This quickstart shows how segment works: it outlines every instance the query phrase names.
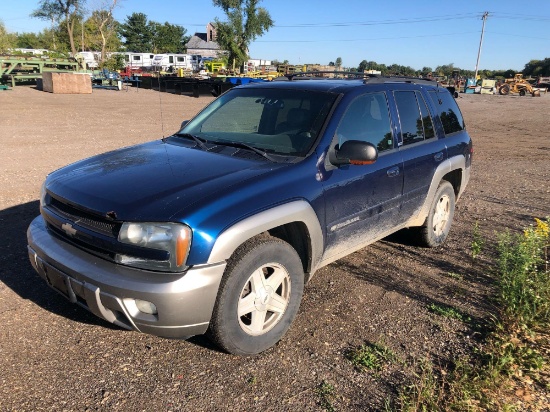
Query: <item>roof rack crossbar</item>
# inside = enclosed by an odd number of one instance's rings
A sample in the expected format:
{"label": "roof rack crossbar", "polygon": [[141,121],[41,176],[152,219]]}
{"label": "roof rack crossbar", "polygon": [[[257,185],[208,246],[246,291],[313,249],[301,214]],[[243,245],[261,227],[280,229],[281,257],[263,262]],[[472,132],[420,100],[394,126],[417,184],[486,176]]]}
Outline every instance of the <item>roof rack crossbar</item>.
{"label": "roof rack crossbar", "polygon": [[[291,81],[295,79],[307,80],[314,79],[363,79],[365,83],[373,82],[380,83],[403,82],[417,84],[428,84],[432,85],[437,84],[436,80],[423,77],[404,76],[396,75],[383,75],[359,72],[331,71],[307,71],[303,72],[297,72],[284,75],[287,79]],[[333,75],[330,77],[325,75]]]}

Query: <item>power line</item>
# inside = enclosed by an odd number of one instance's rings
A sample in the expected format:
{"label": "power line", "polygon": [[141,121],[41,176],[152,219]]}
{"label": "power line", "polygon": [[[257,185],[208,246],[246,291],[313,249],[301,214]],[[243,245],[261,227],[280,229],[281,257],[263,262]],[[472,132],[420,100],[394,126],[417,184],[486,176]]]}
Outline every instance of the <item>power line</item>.
{"label": "power line", "polygon": [[366,38],[360,39],[356,38],[348,39],[327,39],[305,40],[256,40],[255,43],[315,43],[338,42],[348,42],[367,41],[390,40],[404,39],[421,38],[434,38],[442,36],[453,36],[469,34],[476,34],[480,31],[469,31],[471,32],[449,33],[437,33],[437,35],[430,34],[428,35],[406,36],[392,37],[386,37]]}

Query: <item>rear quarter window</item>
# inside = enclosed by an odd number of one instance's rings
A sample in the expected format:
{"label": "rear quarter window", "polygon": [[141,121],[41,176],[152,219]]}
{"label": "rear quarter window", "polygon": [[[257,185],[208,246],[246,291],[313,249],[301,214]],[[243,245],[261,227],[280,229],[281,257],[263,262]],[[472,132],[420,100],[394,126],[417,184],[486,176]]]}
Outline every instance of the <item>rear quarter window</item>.
{"label": "rear quarter window", "polygon": [[440,118],[446,135],[461,131],[465,129],[464,121],[462,115],[458,106],[452,95],[447,91],[440,91],[430,90],[428,93]]}

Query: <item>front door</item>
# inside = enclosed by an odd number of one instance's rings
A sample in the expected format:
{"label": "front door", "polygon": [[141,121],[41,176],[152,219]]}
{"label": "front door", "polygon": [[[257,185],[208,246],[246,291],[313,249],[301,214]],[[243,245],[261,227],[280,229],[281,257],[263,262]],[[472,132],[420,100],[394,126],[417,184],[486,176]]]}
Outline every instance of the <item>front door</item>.
{"label": "front door", "polygon": [[359,96],[350,104],[339,125],[336,133],[340,144],[347,140],[360,140],[367,141],[375,145],[379,152],[379,159],[372,165],[351,165],[338,167],[325,182],[326,218],[327,247],[325,258],[337,257],[349,250],[379,237],[381,233],[390,229],[399,223],[399,209],[403,186],[403,164],[402,155],[395,145],[390,119],[386,95],[382,91]]}

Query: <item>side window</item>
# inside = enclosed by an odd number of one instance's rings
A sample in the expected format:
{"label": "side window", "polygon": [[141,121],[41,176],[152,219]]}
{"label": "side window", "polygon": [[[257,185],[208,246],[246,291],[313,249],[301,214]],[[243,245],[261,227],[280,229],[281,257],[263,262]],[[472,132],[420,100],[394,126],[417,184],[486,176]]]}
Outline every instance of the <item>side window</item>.
{"label": "side window", "polygon": [[381,152],[393,148],[393,142],[388,109],[385,93],[370,93],[359,97],[351,103],[343,117],[338,127],[337,134],[339,138],[339,145],[348,140],[362,140],[373,144]]}
{"label": "side window", "polygon": [[440,117],[444,130],[445,134],[449,134],[461,131],[465,128],[463,118],[456,102],[450,93],[446,90],[437,91],[433,90],[434,91],[429,91],[429,95]]}
{"label": "side window", "polygon": [[419,105],[422,118],[425,139],[429,139],[435,137],[433,122],[431,117],[427,106],[425,101],[423,97],[420,93],[416,92],[416,96],[418,100]]}
{"label": "side window", "polygon": [[403,145],[406,145],[418,142],[424,140],[424,128],[415,93],[414,91],[400,91],[394,93],[400,121],[403,141]]}

